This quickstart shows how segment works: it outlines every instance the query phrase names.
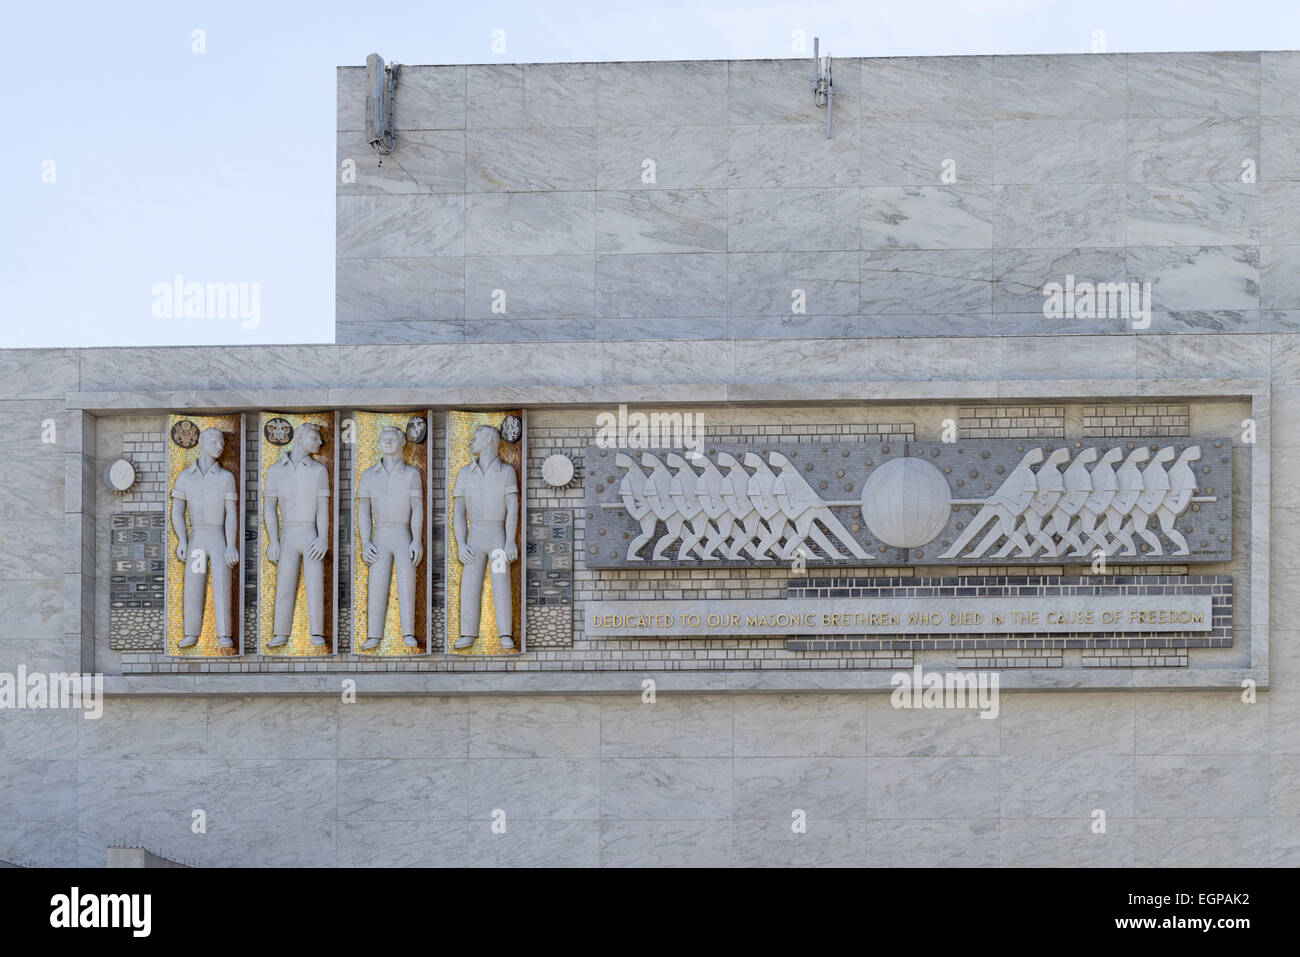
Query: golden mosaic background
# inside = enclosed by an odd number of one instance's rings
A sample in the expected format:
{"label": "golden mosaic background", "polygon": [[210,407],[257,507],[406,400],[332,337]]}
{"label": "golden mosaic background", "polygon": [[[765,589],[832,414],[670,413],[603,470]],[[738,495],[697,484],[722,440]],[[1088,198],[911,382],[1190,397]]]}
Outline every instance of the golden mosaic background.
{"label": "golden mosaic background", "polygon": [[273,636],[275,593],[277,566],[266,559],[268,539],[262,510],[266,501],[260,494],[258,503],[259,551],[259,654],[271,657],[315,657],[332,654],[335,641],[335,556],[337,548],[337,473],[336,417],[333,412],[289,413],[262,411],[259,420],[259,490],[265,490],[266,469],[293,448],[293,442],[283,446],[276,446],[266,440],[264,430],[268,420],[279,417],[288,420],[296,432],[302,423],[314,423],[319,427],[322,440],[321,450],[313,457],[326,467],[331,489],[330,509],[329,548],[324,561],[324,627],[327,644],[322,648],[311,645],[307,613],[304,576],[300,570],[292,631],[288,643],[278,648],[267,647]]}
{"label": "golden mosaic background", "polygon": [[486,575],[482,595],[479,639],[470,648],[458,650],[453,647],[459,636],[460,614],[460,579],[462,567],[456,548],[454,528],[454,484],[459,470],[474,460],[470,445],[474,431],[481,425],[488,425],[499,429],[502,420],[511,414],[524,418],[523,410],[480,412],[448,411],[447,416],[447,461],[445,535],[446,574],[445,591],[446,649],[448,653],[465,656],[508,655],[521,653],[524,646],[522,603],[525,540],[522,533],[524,519],[523,456],[526,439],[526,427],[518,443],[499,442],[498,450],[501,461],[513,466],[520,481],[519,527],[515,529],[515,540],[520,552],[519,559],[510,565],[510,570],[514,599],[514,621],[509,633],[516,638],[516,649],[501,649],[493,602],[490,575]]}
{"label": "golden mosaic background", "polygon": [[[196,658],[237,656],[242,652],[243,608],[240,571],[246,558],[243,552],[243,418],[240,414],[218,415],[170,414],[166,425],[167,469],[165,576],[165,653],[171,656]],[[234,475],[240,502],[239,527],[241,562],[232,569],[232,624],[235,641],[234,648],[223,649],[218,646],[213,609],[210,577],[205,597],[202,633],[197,644],[188,648],[179,648],[178,643],[184,636],[184,566],[175,556],[179,540],[171,524],[172,490],[180,473],[198,458],[199,448],[197,444],[191,449],[180,448],[170,439],[172,427],[183,419],[193,422],[200,431],[213,427],[221,429],[226,439],[219,464]]]}
{"label": "golden mosaic background", "polygon": [[393,426],[405,431],[407,422],[415,416],[425,418],[427,427],[432,418],[429,410],[376,413],[357,410],[353,415],[354,441],[352,452],[353,539],[352,544],[352,652],[369,657],[402,657],[425,654],[428,650],[430,577],[429,570],[431,560],[429,483],[432,430],[426,427],[426,442],[417,445],[408,440],[404,448],[404,462],[420,471],[425,509],[424,536],[424,560],[416,569],[415,633],[420,647],[411,649],[402,642],[395,570],[391,574],[384,635],[380,645],[373,649],[362,649],[361,645],[367,639],[369,568],[362,557],[358,493],[361,474],[381,460],[382,453],[378,446],[379,434],[384,427]]}

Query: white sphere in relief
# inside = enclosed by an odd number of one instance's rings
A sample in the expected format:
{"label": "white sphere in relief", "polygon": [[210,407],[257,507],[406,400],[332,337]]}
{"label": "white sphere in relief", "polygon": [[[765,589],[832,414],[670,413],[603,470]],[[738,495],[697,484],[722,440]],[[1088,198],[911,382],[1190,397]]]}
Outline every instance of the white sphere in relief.
{"label": "white sphere in relief", "polygon": [[943,531],[951,515],[951,493],[947,481],[941,471],[929,462],[917,457],[905,457],[891,460],[873,471],[864,485],[862,496],[863,518],[869,530],[881,543],[898,548],[913,549],[932,541]]}

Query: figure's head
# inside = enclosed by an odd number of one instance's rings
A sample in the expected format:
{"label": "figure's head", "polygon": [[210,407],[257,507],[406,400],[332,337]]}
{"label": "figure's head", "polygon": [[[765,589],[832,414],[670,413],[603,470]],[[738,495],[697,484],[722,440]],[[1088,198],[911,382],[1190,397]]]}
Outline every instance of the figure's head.
{"label": "figure's head", "polygon": [[769,455],[769,463],[773,466],[784,469],[791,466],[789,459],[781,453],[773,451]]}
{"label": "figure's head", "polygon": [[1123,454],[1122,448],[1118,447],[1112,447],[1105,452],[1100,461],[1106,464],[1112,464],[1120,460]]}
{"label": "figure's head", "polygon": [[1202,452],[1199,446],[1190,446],[1182,454],[1181,459],[1188,461],[1196,461],[1200,460],[1202,456]]}
{"label": "figure's head", "polygon": [[765,465],[760,456],[753,452],[746,452],[744,456],[744,464],[751,468],[761,468]]}
{"label": "figure's head", "polygon": [[406,436],[404,430],[391,426],[387,426],[380,430],[379,439],[379,446],[383,454],[391,455],[400,451],[406,445]]}
{"label": "figure's head", "polygon": [[1127,460],[1126,464],[1140,464],[1145,462],[1150,458],[1151,454],[1150,449],[1145,446],[1139,446],[1132,451]]}
{"label": "figure's head", "polygon": [[202,452],[214,460],[220,457],[224,449],[224,435],[220,429],[215,427],[210,427],[202,431],[199,441],[199,445]]}
{"label": "figure's head", "polygon": [[500,439],[500,433],[495,427],[488,425],[481,425],[475,430],[471,442],[471,451],[478,456],[482,456],[486,453],[491,452],[495,453],[499,445]]}
{"label": "figure's head", "polygon": [[1085,465],[1095,462],[1098,456],[1098,450],[1094,447],[1083,448],[1076,457],[1076,461]]}
{"label": "figure's head", "polygon": [[642,452],[641,459],[643,465],[649,468],[662,468],[663,466],[659,459],[655,456],[647,452]]}
{"label": "figure's head", "polygon": [[322,446],[322,439],[319,427],[313,423],[308,422],[299,425],[295,431],[295,447],[299,448],[309,455],[314,455]]}
{"label": "figure's head", "polygon": [[1044,451],[1040,448],[1035,448],[1026,453],[1022,461],[1021,465],[1034,465],[1043,461],[1044,457]]}
{"label": "figure's head", "polygon": [[675,469],[680,469],[687,466],[685,459],[673,452],[666,452],[665,457],[666,464]]}
{"label": "figure's head", "polygon": [[1058,466],[1070,457],[1070,451],[1067,445],[1054,450],[1047,459],[1046,464],[1052,466]]}
{"label": "figure's head", "polygon": [[619,468],[626,469],[634,468],[636,463],[628,456],[625,453],[619,452],[616,455],[616,463]]}
{"label": "figure's head", "polygon": [[1175,455],[1175,449],[1171,446],[1166,446],[1159,449],[1153,457],[1153,461],[1157,463],[1164,463],[1172,460]]}
{"label": "figure's head", "polygon": [[730,468],[734,468],[739,467],[739,463],[730,453],[722,452],[717,453],[717,461],[719,465]]}

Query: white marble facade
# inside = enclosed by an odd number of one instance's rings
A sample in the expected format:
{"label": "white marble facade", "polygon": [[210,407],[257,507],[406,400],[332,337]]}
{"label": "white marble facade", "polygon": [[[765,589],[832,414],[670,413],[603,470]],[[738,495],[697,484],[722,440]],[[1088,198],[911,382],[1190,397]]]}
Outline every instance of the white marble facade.
{"label": "white marble facade", "polygon": [[[934,335],[934,321],[969,335],[1135,332],[1117,318],[1044,318],[1038,289],[1076,267],[1103,282],[1151,282],[1156,315],[1142,334],[1288,331],[1300,324],[1300,310],[1287,258],[1296,243],[1300,186],[1293,81],[1300,53],[1263,52],[838,59],[834,136],[828,140],[807,90],[805,63],[792,60],[405,67],[397,97],[398,154],[381,169],[360,141],[363,68],[339,68],[337,161],[355,160],[358,175],[338,182],[338,342],[674,339],[690,333],[706,339]],[[804,312],[790,310],[794,288],[805,290]],[[492,311],[496,289],[507,292],[506,313]]]}
{"label": "white marble facade", "polygon": [[[40,865],[103,865],[107,843],[130,838],[157,852],[212,866],[419,864],[1275,865],[1300,865],[1300,510],[1294,503],[1300,450],[1300,219],[1300,53],[1178,54],[837,60],[834,140],[823,139],[801,61],[508,65],[404,68],[397,99],[398,152],[379,170],[360,140],[363,70],[339,70],[338,159],[358,159],[357,182],[338,185],[337,346],[0,350],[0,424],[9,440],[0,469],[0,672],[114,670],[95,603],[96,483],[123,423],[81,414],[78,402],[138,423],[164,409],[219,405],[366,408],[380,389],[390,405],[607,407],[622,402],[762,403],[790,421],[812,421],[804,400],[836,404],[847,421],[873,422],[873,403],[915,401],[919,437],[934,437],[948,381],[975,383],[968,402],[1049,400],[1040,383],[1117,402],[1207,379],[1268,393],[1267,443],[1249,453],[1273,468],[1271,506],[1260,536],[1237,514],[1241,546],[1272,561],[1267,589],[1268,687],[1246,704],[1239,689],[1075,689],[1007,691],[996,721],[958,710],[894,710],[886,693],[819,689],[822,674],[751,675],[743,686],[711,673],[674,677],[645,705],[638,676],[566,690],[545,672],[524,675],[512,693],[475,694],[474,673],[418,695],[380,682],[343,705],[336,674],[167,676],[218,690],[188,694],[173,680],[119,677],[97,722],[73,712],[0,709],[0,859]],[[1092,281],[1151,281],[1152,325],[1134,331],[1122,319],[1045,319],[1038,289],[1065,272]],[[1214,428],[1226,428],[1235,404],[1199,397]],[[806,290],[807,313],[790,313],[790,287]],[[192,809],[207,810],[208,834],[191,833]],[[491,812],[508,812],[507,835],[492,834]],[[791,832],[792,810],[807,812],[807,834]],[[507,313],[491,311],[494,289],[508,291]],[[59,424],[57,443],[40,441],[47,418]],[[1242,182],[1242,159],[1255,159],[1257,182]],[[956,182],[939,181],[942,160],[954,160]],[[655,183],[642,181],[642,159],[656,159]],[[1106,834],[1092,831],[1095,810],[1106,811]]]}

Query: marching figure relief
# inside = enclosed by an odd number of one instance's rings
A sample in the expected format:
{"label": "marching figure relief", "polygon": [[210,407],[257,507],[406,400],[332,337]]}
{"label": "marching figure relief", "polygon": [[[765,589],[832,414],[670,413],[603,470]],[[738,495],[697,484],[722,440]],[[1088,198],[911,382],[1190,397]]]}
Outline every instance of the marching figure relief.
{"label": "marching figure relief", "polygon": [[382,459],[361,474],[357,491],[358,507],[357,512],[363,559],[368,567],[368,598],[366,639],[360,647],[367,650],[378,648],[383,640],[391,581],[395,576],[402,638],[406,648],[419,647],[415,630],[416,568],[423,560],[424,511],[422,483],[419,470],[403,461],[406,433],[395,426],[386,426],[380,431],[379,442]]}
{"label": "marching figure relief", "polygon": [[318,425],[307,422],[295,428],[292,449],[266,469],[263,514],[268,540],[266,559],[277,566],[276,576],[273,636],[268,647],[280,647],[288,643],[292,631],[300,568],[304,583],[311,645],[318,647],[327,646],[324,630],[324,560],[328,550],[330,523],[330,483],[327,468],[312,457],[321,449],[322,439]]}
{"label": "marching figure relief", "polygon": [[[855,485],[844,468],[826,467],[845,491],[859,493],[856,499],[836,499],[821,493],[831,484],[805,476],[817,463],[775,451],[678,455],[671,452],[614,451],[614,463],[622,473],[614,501],[589,499],[590,507],[623,512],[635,525],[597,525],[595,540],[611,531],[627,542],[620,552],[602,552],[589,536],[589,563],[606,568],[605,558],[630,562],[787,561],[804,557],[852,564],[876,559],[866,548],[914,550],[940,539],[939,561],[1012,560],[1112,557],[1143,558],[1206,556],[1227,548],[1228,534],[1206,515],[1195,554],[1185,534],[1199,527],[1194,515],[1180,532],[1185,513],[1224,500],[1211,486],[1201,495],[1194,463],[1202,459],[1201,445],[1183,447],[1147,441],[1120,446],[1020,447],[1016,459],[988,460],[993,450],[982,450],[964,466],[956,462],[943,469],[930,460],[944,453],[938,447],[916,442],[904,456],[866,464],[866,482]],[[835,465],[861,452],[845,447],[834,451]],[[834,508],[859,508],[841,519]],[[966,498],[982,483],[984,495]],[[1219,453],[1219,465],[1230,464],[1229,456]],[[968,506],[974,517],[960,514]]]}
{"label": "marching figure relief", "polygon": [[476,459],[459,470],[455,479],[453,521],[457,551],[461,564],[459,637],[453,645],[457,650],[471,647],[480,635],[480,612],[485,572],[489,575],[500,644],[503,649],[514,649],[513,623],[515,602],[511,582],[510,564],[518,560],[519,551],[516,539],[519,522],[520,498],[518,480],[513,466],[499,459],[500,432],[492,426],[481,425],[473,433],[470,447]]}
{"label": "marching figure relief", "polygon": [[234,647],[231,585],[233,568],[239,561],[238,495],[234,475],[217,463],[225,446],[224,434],[217,428],[207,428],[199,435],[199,457],[178,475],[172,490],[171,522],[178,540],[175,559],[185,564],[183,584],[184,634],[177,647],[188,648],[196,645],[202,632],[206,590],[211,579],[214,622],[220,648]]}

